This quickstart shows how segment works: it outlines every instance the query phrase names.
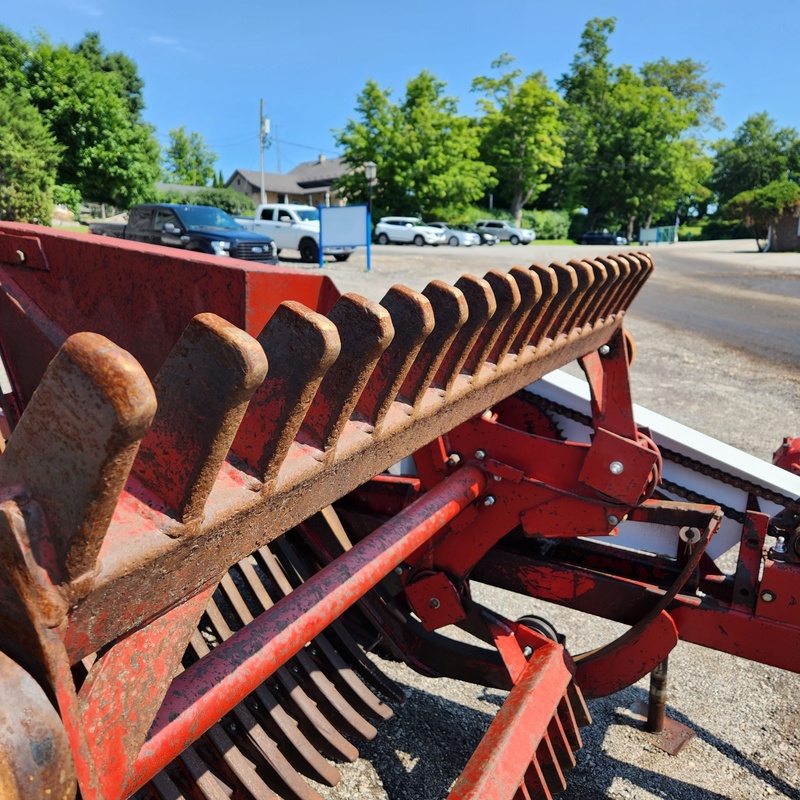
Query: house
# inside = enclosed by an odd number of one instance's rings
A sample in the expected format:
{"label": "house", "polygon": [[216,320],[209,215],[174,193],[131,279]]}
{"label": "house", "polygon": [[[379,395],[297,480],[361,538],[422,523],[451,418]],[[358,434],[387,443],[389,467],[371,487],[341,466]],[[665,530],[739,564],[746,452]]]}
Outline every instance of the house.
{"label": "house", "polygon": [[769,233],[769,250],[773,252],[783,252],[800,251],[800,203],[793,209],[787,209],[777,223],[770,226]]}
{"label": "house", "polygon": [[[264,185],[267,202],[283,202],[313,205],[343,205],[344,201],[338,198],[335,191],[331,190],[332,183],[348,171],[348,167],[343,157],[328,159],[323,155],[314,161],[301,163],[285,174],[271,173],[264,173]],[[261,173],[257,170],[236,170],[225,184],[225,188],[230,188],[248,195],[256,203],[260,202]]]}

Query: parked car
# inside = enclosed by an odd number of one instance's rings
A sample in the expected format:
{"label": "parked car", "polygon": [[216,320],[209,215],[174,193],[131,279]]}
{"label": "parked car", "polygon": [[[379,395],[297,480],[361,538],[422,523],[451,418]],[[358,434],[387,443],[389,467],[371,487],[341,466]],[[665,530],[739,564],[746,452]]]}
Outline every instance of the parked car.
{"label": "parked car", "polygon": [[509,241],[512,245],[527,244],[535,240],[536,236],[534,230],[516,227],[513,223],[502,220],[481,220],[476,223],[476,230],[483,231],[496,235],[500,240]]}
{"label": "parked car", "polygon": [[485,230],[479,230],[468,224],[464,223],[461,223],[450,226],[456,230],[474,233],[480,238],[480,244],[492,246],[496,244],[500,241],[496,235]]}
{"label": "parked car", "polygon": [[178,248],[186,250],[278,265],[276,245],[269,236],[246,230],[228,214],[219,208],[207,206],[168,204],[142,204],[133,207],[128,214],[128,223],[91,223],[89,229],[92,234]]}
{"label": "parked car", "polygon": [[443,222],[428,223],[430,227],[434,227],[442,230],[445,234],[448,246],[467,246],[478,245],[481,243],[480,236],[476,233],[466,230],[459,229],[455,226],[451,226]]}
{"label": "parked car", "polygon": [[592,231],[586,232],[580,235],[577,240],[578,244],[600,244],[625,245],[629,244],[627,238],[617,233],[612,233],[605,229],[601,231]]}
{"label": "parked car", "polygon": [[374,236],[378,244],[401,243],[412,243],[417,246],[423,246],[427,244],[435,246],[446,243],[447,240],[444,231],[438,228],[429,226],[419,217],[396,216],[396,217],[382,217],[375,227]]}

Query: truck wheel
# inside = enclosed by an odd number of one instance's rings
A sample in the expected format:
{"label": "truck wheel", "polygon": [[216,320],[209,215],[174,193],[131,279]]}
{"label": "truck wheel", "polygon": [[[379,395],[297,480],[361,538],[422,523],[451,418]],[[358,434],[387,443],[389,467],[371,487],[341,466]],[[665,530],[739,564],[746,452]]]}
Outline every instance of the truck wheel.
{"label": "truck wheel", "polygon": [[423,236],[418,234],[414,237],[413,241],[414,245],[419,247],[424,246],[425,242]]}
{"label": "truck wheel", "polygon": [[520,242],[519,238],[515,235],[512,235],[509,240],[511,245],[518,245]]}
{"label": "truck wheel", "polygon": [[377,238],[377,243],[381,245],[385,245],[389,244],[390,241],[388,235],[384,233],[381,233]]}
{"label": "truck wheel", "polygon": [[319,253],[317,244],[311,239],[302,239],[299,245],[299,250],[302,261],[312,263],[317,262]]}
{"label": "truck wheel", "polygon": [[351,254],[336,254],[335,253],[334,258],[337,262],[345,262],[349,259],[350,255]]}

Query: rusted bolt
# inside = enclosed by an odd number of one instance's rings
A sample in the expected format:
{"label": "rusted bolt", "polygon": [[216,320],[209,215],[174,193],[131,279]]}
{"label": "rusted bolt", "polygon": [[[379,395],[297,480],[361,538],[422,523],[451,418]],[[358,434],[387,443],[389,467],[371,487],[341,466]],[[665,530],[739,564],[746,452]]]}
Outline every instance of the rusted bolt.
{"label": "rusted bolt", "polygon": [[776,596],[772,591],[768,590],[763,590],[760,596],[763,602],[768,603],[775,602]]}
{"label": "rusted bolt", "polygon": [[612,474],[617,475],[621,474],[624,470],[624,466],[621,462],[617,461],[612,461],[609,466],[609,469]]}
{"label": "rusted bolt", "polygon": [[619,524],[620,520],[618,516],[611,514],[613,515],[608,515],[607,520],[610,525],[615,526]]}
{"label": "rusted bolt", "polygon": [[480,460],[482,460],[486,458],[486,451],[482,449],[479,449],[475,451],[475,457]]}
{"label": "rusted bolt", "polygon": [[609,345],[602,345],[599,349],[598,353],[602,356],[606,356],[610,353],[610,349]]}
{"label": "rusted bolt", "polygon": [[454,467],[461,463],[461,455],[457,453],[453,453],[448,456],[447,462],[447,466]]}
{"label": "rusted bolt", "polygon": [[484,500],[483,504],[488,507],[492,506],[496,503],[496,499],[493,495],[488,495]]}
{"label": "rusted bolt", "polygon": [[429,599],[429,605],[431,609],[438,609],[441,605],[439,600],[437,600],[439,599],[434,597]]}
{"label": "rusted bolt", "polygon": [[26,261],[26,257],[25,253],[21,250],[16,250],[16,254],[17,260],[19,263],[23,263]]}

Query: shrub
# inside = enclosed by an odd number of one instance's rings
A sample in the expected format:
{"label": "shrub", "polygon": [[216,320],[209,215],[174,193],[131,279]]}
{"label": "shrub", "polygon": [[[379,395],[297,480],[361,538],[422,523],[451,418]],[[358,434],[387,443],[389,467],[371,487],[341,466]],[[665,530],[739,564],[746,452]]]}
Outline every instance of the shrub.
{"label": "shrub", "polygon": [[82,202],[82,198],[79,190],[75,186],[68,184],[55,184],[53,191],[53,201],[55,205],[61,205],[67,207],[73,214],[76,220],[78,219]]}

